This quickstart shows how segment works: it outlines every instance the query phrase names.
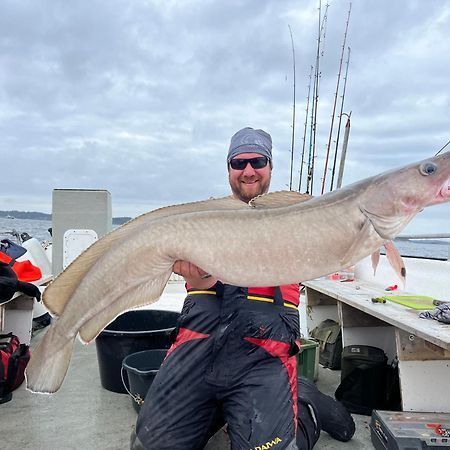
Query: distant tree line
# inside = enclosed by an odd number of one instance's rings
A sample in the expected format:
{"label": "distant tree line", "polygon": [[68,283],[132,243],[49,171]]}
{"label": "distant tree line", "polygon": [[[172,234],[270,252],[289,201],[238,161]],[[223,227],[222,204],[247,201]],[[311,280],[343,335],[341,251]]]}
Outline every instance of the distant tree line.
{"label": "distant tree line", "polygon": [[[51,220],[52,215],[50,214],[38,212],[22,211],[12,210],[10,211],[0,211],[0,217],[3,218],[29,219],[34,220]],[[120,225],[129,221],[132,217],[114,217],[111,222],[115,225]]]}
{"label": "distant tree line", "polygon": [[0,217],[7,217],[21,219],[47,220],[51,220],[51,214],[49,214],[38,212],[20,211],[14,210],[10,210],[12,211],[0,211]]}

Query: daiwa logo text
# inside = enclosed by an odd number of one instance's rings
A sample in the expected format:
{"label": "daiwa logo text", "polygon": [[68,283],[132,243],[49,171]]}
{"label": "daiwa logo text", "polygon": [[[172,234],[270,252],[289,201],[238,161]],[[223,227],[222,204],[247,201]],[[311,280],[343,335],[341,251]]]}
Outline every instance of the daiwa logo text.
{"label": "daiwa logo text", "polygon": [[276,438],[261,445],[255,447],[251,450],[268,450],[282,442],[282,439],[278,437],[276,437]]}

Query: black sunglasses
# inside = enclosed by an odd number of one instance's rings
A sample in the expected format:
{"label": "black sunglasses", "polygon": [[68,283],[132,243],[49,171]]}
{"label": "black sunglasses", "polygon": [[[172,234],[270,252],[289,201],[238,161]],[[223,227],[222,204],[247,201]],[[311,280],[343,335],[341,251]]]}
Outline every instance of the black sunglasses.
{"label": "black sunglasses", "polygon": [[268,162],[268,158],[264,156],[260,156],[262,157],[257,157],[246,159],[231,159],[229,164],[232,169],[237,170],[242,170],[246,168],[248,163],[250,163],[251,167],[254,169],[260,169],[264,168],[267,164]]}

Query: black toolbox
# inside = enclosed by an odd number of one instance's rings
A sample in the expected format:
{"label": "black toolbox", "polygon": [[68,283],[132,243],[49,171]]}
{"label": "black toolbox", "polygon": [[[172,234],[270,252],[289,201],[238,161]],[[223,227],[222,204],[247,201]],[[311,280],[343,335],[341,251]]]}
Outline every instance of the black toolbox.
{"label": "black toolbox", "polygon": [[446,413],[410,412],[398,412],[374,410],[372,414],[370,426],[371,440],[376,450],[450,450],[450,414]]}

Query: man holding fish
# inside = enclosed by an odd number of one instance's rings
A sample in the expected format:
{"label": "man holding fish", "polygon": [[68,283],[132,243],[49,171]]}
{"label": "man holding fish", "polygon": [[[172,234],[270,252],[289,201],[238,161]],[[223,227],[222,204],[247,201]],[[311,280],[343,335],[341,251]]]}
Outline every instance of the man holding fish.
{"label": "man holding fish", "polygon": [[[101,238],[75,259],[45,290],[42,301],[54,319],[34,351],[26,370],[27,389],[34,393],[53,394],[60,388],[66,376],[77,336],[84,344],[91,343],[107,325],[125,311],[155,302],[161,295],[174,268],[191,280],[175,341],[138,419],[137,432],[146,447],[155,449],[200,448],[215,423],[215,413],[222,413],[228,424],[233,448],[295,448],[295,415],[306,409],[296,407],[294,354],[297,350],[298,318],[296,284],[338,271],[376,253],[398,235],[423,208],[450,201],[450,151],[357,182],[335,191],[310,199],[296,192],[276,192],[258,196],[249,202],[239,200],[241,192],[249,198],[270,182],[271,158],[270,136],[260,131],[244,128],[232,138],[229,155],[230,180],[236,196],[170,206],[143,214]],[[403,265],[394,253],[393,266],[403,280],[406,275]],[[177,261],[189,261],[213,276],[209,279],[201,270]],[[138,259],[146,264],[133,264]]]}
{"label": "man holding fish", "polygon": [[[320,409],[327,414],[342,414],[343,409],[330,397],[325,396],[304,380],[302,386],[318,401],[306,411],[301,411],[302,422],[296,440],[298,417],[296,354],[299,350],[297,339],[299,335],[299,284],[271,287],[245,288],[222,283],[192,263],[178,260],[173,267],[174,272],[183,276],[186,281],[187,294],[172,347],[149,391],[139,416],[132,448],[159,449],[202,449],[215,431],[226,421],[232,449],[278,448],[283,449],[312,448],[320,433]],[[269,190],[272,167],[272,143],[270,135],[260,129],[244,128],[232,137],[227,159],[229,181],[234,198],[246,203]],[[252,258],[253,254],[243,254],[242,258]],[[352,429],[348,434],[348,440],[353,433]]]}

